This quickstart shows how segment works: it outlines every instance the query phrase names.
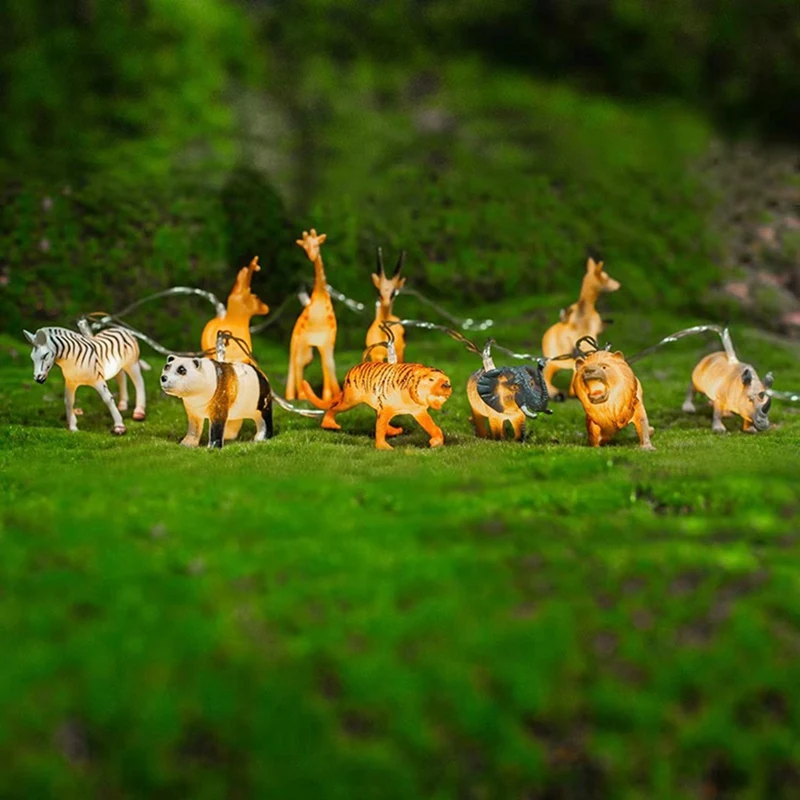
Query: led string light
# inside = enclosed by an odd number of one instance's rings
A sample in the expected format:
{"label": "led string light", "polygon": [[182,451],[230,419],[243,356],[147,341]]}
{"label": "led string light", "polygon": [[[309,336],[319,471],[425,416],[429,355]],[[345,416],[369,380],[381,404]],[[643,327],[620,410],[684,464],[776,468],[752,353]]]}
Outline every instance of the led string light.
{"label": "led string light", "polygon": [[729,360],[736,360],[737,358],[732,342],[728,328],[714,324],[705,324],[692,327],[678,331],[665,337],[655,344],[638,352],[626,360],[631,364],[650,354],[664,345],[670,343],[677,341],[687,336],[708,332],[713,332],[719,335],[724,349]]}
{"label": "led string light", "polygon": [[[175,352],[164,347],[147,335],[125,322],[122,318],[148,302],[170,296],[197,296],[208,300],[215,308],[217,318],[225,318],[226,306],[211,292],[196,287],[176,286],[143,297],[115,313],[95,312],[85,315],[78,320],[78,328],[86,334],[113,325],[124,328],[161,354],[188,357],[203,357],[216,355],[214,351]],[[702,324],[675,332],[626,359],[631,364],[651,354],[665,345],[689,336],[709,332],[717,333],[729,359],[736,359],[729,328],[714,324]],[[410,294],[464,330],[484,331],[493,326],[495,321],[488,319],[477,322],[471,318],[459,319],[415,289],[405,287],[400,291]],[[452,338],[465,344],[468,350],[480,354],[475,345],[452,328],[421,320],[407,319],[388,324],[446,332]],[[265,322],[250,327],[250,333],[257,333],[276,323],[296,296],[302,305],[308,305],[308,295],[301,291],[287,296]],[[494,348],[516,359],[543,364],[550,361],[575,359],[575,352],[548,358],[534,354],[514,351],[493,341]],[[326,283],[330,295],[355,313],[364,313],[366,305],[347,296]],[[770,389],[766,393],[775,398],[792,402],[800,402],[800,392]],[[372,345],[363,353],[364,359],[373,348],[381,346],[394,350],[394,337],[385,323],[380,326],[387,334],[387,341]],[[575,343],[580,353],[580,342],[586,341],[595,349],[599,349],[597,342],[587,336]],[[247,346],[236,337],[232,337],[242,349]],[[247,348],[248,357],[255,363],[254,357]],[[296,410],[283,399],[284,406]]]}

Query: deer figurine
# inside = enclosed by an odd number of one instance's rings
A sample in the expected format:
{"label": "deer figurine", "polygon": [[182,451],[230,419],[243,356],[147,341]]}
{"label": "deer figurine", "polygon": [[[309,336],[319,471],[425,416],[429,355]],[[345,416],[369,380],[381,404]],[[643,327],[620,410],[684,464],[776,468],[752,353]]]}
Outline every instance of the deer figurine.
{"label": "deer figurine", "polygon": [[[377,345],[385,340],[385,336],[381,327],[382,323],[389,321],[394,322],[399,322],[399,318],[393,314],[393,302],[406,281],[405,277],[400,277],[400,273],[404,265],[405,257],[405,251],[401,252],[391,277],[387,276],[384,269],[381,247],[377,249],[377,272],[372,274],[372,281],[378,292],[378,298],[375,319],[368,330],[366,338],[366,345],[369,350],[368,359],[372,361],[386,362],[388,355],[386,347]],[[403,327],[397,324],[392,326],[397,362],[403,362],[405,345]]]}
{"label": "deer figurine", "polygon": [[[601,293],[617,291],[620,287],[620,283],[612,278],[604,271],[602,262],[589,257],[578,301],[561,312],[560,321],[547,330],[542,339],[542,353],[546,358],[551,359],[559,355],[572,352],[578,339],[588,336],[596,340],[603,329],[602,320],[595,307],[597,300]],[[552,380],[555,373],[562,369],[574,369],[574,359],[561,359],[557,361],[550,360],[546,363],[543,374],[550,397],[557,400],[564,400],[563,393],[553,385]],[[572,382],[569,391],[569,396],[576,396]]]}
{"label": "deer figurine", "polygon": [[[253,350],[249,327],[251,317],[255,315],[267,315],[270,308],[251,291],[251,281],[254,272],[259,271],[258,256],[255,256],[248,267],[241,268],[227,300],[227,306],[224,316],[212,318],[206,325],[201,336],[201,348],[205,351],[214,351],[216,344],[218,331],[228,331],[246,343],[248,350]],[[236,362],[253,363],[249,356],[237,342],[231,340],[225,347],[225,353],[221,360],[228,362]]]}
{"label": "deer figurine", "polygon": [[327,401],[340,394],[340,389],[335,372],[334,349],[337,330],[337,325],[333,307],[326,281],[320,247],[326,238],[326,234],[317,235],[313,227],[310,232],[303,231],[303,238],[296,241],[305,251],[315,270],[315,282],[309,302],[296,321],[291,337],[289,365],[286,392],[286,399],[308,399],[303,386],[303,371],[313,358],[312,347],[316,347],[320,353],[323,372],[323,384],[322,399]]}

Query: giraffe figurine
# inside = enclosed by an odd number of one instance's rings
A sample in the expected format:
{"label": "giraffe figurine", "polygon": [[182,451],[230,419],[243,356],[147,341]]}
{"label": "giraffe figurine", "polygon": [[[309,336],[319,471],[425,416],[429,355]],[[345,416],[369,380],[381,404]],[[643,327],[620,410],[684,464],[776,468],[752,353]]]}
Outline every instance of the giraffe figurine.
{"label": "giraffe figurine", "polygon": [[[387,276],[384,269],[381,247],[377,250],[377,272],[372,274],[372,280],[378,292],[379,298],[376,304],[376,316],[367,333],[366,344],[368,348],[386,340],[381,326],[385,321],[399,322],[399,318],[393,314],[393,301],[405,283],[406,278],[400,276],[405,260],[405,251],[401,252],[393,273],[391,277]],[[401,325],[393,325],[392,330],[394,340],[397,362],[403,362],[405,345],[404,330]],[[387,361],[387,347],[376,346],[369,350],[368,358],[372,361]]]}
{"label": "giraffe figurine", "polygon": [[[250,332],[250,320],[252,316],[268,314],[270,308],[251,291],[251,284],[253,273],[261,269],[256,255],[247,267],[242,267],[228,297],[225,316],[212,318],[206,325],[201,336],[201,348],[205,351],[215,350],[218,331],[228,331],[245,342],[248,350],[252,351],[252,344]],[[238,343],[232,341],[226,345],[224,354],[218,360],[229,362],[253,363],[249,356]]]}
{"label": "giraffe figurine", "polygon": [[[602,261],[596,261],[590,257],[587,262],[587,269],[583,279],[578,301],[560,312],[560,321],[552,326],[545,332],[542,342],[542,354],[549,359],[572,352],[577,341],[587,335],[596,340],[603,329],[602,319],[595,306],[601,293],[617,291],[620,287],[620,283],[609,276],[604,270]],[[553,375],[560,369],[574,369],[574,360],[562,360],[546,362],[543,373],[550,399],[564,400],[564,396],[552,383]],[[572,382],[569,391],[570,396],[575,396],[575,390]]]}
{"label": "giraffe figurine", "polygon": [[296,321],[291,337],[289,366],[286,390],[286,400],[307,399],[307,395],[303,387],[303,370],[312,360],[312,346],[319,350],[322,363],[323,377],[322,399],[327,401],[341,393],[335,372],[334,350],[337,328],[335,314],[326,281],[320,247],[326,238],[326,234],[317,235],[313,227],[310,232],[304,231],[303,238],[296,241],[305,251],[315,270],[315,282],[309,302]]}

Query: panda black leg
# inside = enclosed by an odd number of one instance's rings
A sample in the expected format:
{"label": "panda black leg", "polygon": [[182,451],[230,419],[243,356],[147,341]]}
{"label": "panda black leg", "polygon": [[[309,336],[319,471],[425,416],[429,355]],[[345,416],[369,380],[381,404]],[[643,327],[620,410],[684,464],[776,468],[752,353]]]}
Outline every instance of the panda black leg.
{"label": "panda black leg", "polygon": [[223,443],[226,418],[221,419],[214,419],[210,420],[209,439],[209,448],[223,448]]}
{"label": "panda black leg", "polygon": [[256,437],[257,441],[272,438],[273,432],[272,400],[271,389],[269,382],[264,374],[260,370],[256,370],[259,386],[259,397],[257,408],[261,415],[261,424],[256,420],[258,429]]}
{"label": "panda black leg", "polygon": [[265,426],[265,438],[269,439],[273,437],[273,417],[272,402],[270,401],[262,411],[262,416]]}

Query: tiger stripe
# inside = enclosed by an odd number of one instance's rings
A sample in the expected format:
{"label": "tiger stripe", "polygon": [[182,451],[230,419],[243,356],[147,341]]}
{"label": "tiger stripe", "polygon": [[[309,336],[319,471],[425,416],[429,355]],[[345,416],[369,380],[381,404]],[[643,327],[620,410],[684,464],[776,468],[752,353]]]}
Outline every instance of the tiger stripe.
{"label": "tiger stripe", "polygon": [[451,394],[452,388],[449,379],[443,371],[415,363],[394,363],[367,361],[354,366],[346,373],[340,394],[328,401],[319,398],[307,381],[303,381],[303,391],[313,405],[326,411],[322,421],[322,427],[329,430],[340,430],[339,426],[335,419],[336,415],[364,402],[377,411],[378,417],[376,424],[376,447],[380,449],[391,449],[385,438],[403,432],[391,424],[392,416],[410,413],[430,436],[430,446],[437,447],[444,443],[443,434],[428,412],[428,407],[438,411]]}

